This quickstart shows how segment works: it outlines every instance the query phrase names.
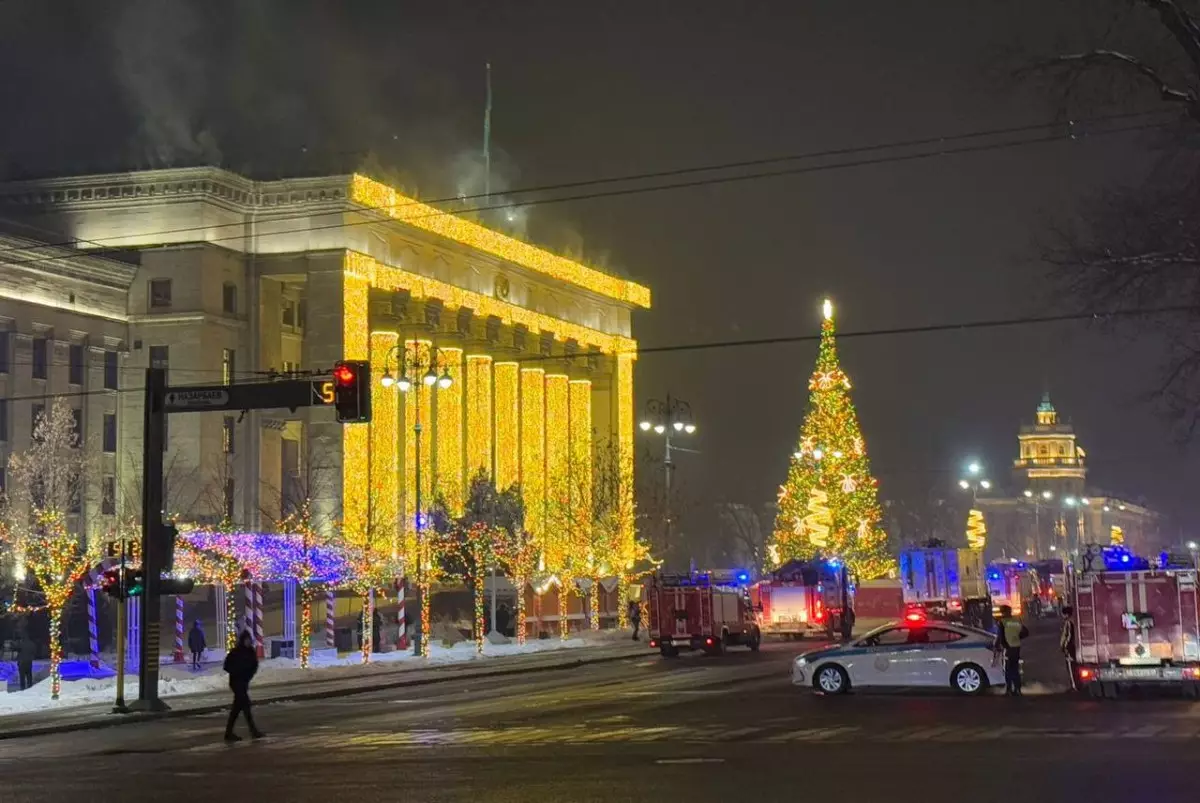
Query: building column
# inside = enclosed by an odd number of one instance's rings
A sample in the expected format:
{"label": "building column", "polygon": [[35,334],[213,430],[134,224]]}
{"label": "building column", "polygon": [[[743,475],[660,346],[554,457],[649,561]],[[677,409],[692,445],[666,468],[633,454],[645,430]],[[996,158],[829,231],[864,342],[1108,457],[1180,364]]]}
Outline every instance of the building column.
{"label": "building column", "polygon": [[496,488],[503,490],[520,481],[520,385],[518,362],[496,362],[493,372],[494,428],[494,473]]}
{"label": "building column", "polygon": [[372,419],[369,425],[369,474],[370,478],[369,519],[370,542],[373,549],[398,557],[401,549],[397,502],[398,496],[399,438],[398,424],[399,406],[398,391],[395,386],[384,387],[381,380],[387,368],[396,369],[396,355],[393,350],[399,340],[398,332],[376,331],[370,334],[371,390]]}
{"label": "building column", "polygon": [[436,416],[437,428],[436,437],[435,490],[443,496],[451,513],[455,515],[461,515],[464,499],[463,464],[463,349],[455,347],[446,347],[438,349],[444,361],[437,366],[438,377],[447,372],[452,380],[449,387],[437,389]]}
{"label": "building column", "polygon": [[592,517],[592,490],[594,463],[592,450],[593,446],[592,421],[592,382],[586,378],[570,381],[569,390],[569,425],[572,508],[578,508],[580,521],[590,522]]}
{"label": "building column", "polygon": [[[432,345],[431,340],[405,340],[405,363],[413,384],[404,401],[404,478],[405,482],[403,514],[406,546],[405,553],[411,565],[415,565],[415,526],[417,510],[416,466],[417,438],[414,432],[419,407],[422,431],[420,436],[421,504],[426,510],[431,502],[432,476],[432,434],[433,412],[431,408],[432,392],[421,380],[429,359]],[[422,370],[416,370],[413,366],[420,366]]]}
{"label": "building column", "polygon": [[[342,474],[342,519],[350,542],[359,545],[366,545],[368,529],[368,498],[369,484],[368,471],[369,435],[367,427],[360,425],[341,426],[343,451]],[[369,359],[370,351],[368,327],[370,278],[356,271],[356,262],[348,259],[343,271],[343,335],[342,354],[344,359],[359,360]]]}
{"label": "building column", "polygon": [[574,548],[573,536],[581,525],[571,505],[571,473],[569,439],[569,380],[566,374],[549,374],[545,378],[546,497],[547,501],[547,514],[544,538],[547,568],[552,571],[559,572]]}
{"label": "building column", "polygon": [[477,472],[482,471],[493,477],[492,446],[492,359],[491,355],[469,354],[466,358],[465,387],[466,407],[465,411],[466,479],[468,483]]}
{"label": "building column", "polygon": [[520,479],[526,510],[526,525],[532,536],[538,538],[544,535],[546,498],[545,477],[545,432],[546,416],[545,393],[545,371],[542,367],[520,368]]}

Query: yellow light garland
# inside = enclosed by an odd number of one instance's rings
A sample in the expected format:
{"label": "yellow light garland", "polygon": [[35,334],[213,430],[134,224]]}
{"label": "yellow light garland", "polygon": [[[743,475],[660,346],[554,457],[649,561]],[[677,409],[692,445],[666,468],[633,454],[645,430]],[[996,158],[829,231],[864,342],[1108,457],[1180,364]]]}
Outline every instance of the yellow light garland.
{"label": "yellow light garland", "polygon": [[520,372],[521,380],[521,392],[520,403],[521,417],[520,480],[526,508],[526,524],[530,532],[539,542],[545,534],[545,507],[546,497],[545,474],[545,431],[546,417],[544,368],[522,368]]}
{"label": "yellow light garland", "polygon": [[493,471],[492,460],[492,356],[472,354],[466,356],[466,475],[471,476],[481,470],[491,475]]}
{"label": "yellow light garland", "polygon": [[370,467],[374,530],[371,545],[373,549],[388,552],[394,557],[398,557],[401,548],[397,526],[398,510],[399,431],[398,426],[399,393],[394,386],[384,387],[381,380],[388,362],[388,356],[399,340],[395,332],[374,332],[370,335],[372,414],[370,426]]}
{"label": "yellow light garland", "polygon": [[629,304],[648,308],[650,304],[650,289],[632,282],[614,277],[417,201],[399,193],[394,189],[356,173],[352,178],[350,197],[353,202],[366,206],[396,220],[508,261],[527,269]]}
{"label": "yellow light garland", "polygon": [[[343,487],[342,492],[343,517],[347,522],[364,523],[367,518],[368,493],[371,486],[368,471],[369,441],[367,427],[360,425],[342,426],[343,451],[342,458]],[[343,354],[346,359],[364,360],[369,358],[368,315],[369,282],[353,272],[345,271],[343,275]],[[353,543],[360,543],[367,537],[365,531],[348,533]]]}
{"label": "yellow light garland", "polygon": [[451,386],[437,389],[436,476],[436,491],[443,496],[451,513],[457,515],[461,512],[463,501],[463,438],[462,423],[463,407],[462,400],[464,391],[462,366],[463,350],[459,348],[445,347],[439,349],[441,360],[438,371],[450,374]]}
{"label": "yellow light garland", "polygon": [[573,518],[569,505],[572,479],[569,475],[569,390],[568,377],[560,373],[545,376],[545,418],[547,522],[542,539],[545,553],[547,571],[559,573],[567,569],[566,563],[573,554],[573,535],[581,523]]}
{"label": "yellow light garland", "polygon": [[519,364],[515,362],[497,362],[494,367],[495,404],[494,411],[495,435],[495,481],[497,488],[506,489],[520,480]]}

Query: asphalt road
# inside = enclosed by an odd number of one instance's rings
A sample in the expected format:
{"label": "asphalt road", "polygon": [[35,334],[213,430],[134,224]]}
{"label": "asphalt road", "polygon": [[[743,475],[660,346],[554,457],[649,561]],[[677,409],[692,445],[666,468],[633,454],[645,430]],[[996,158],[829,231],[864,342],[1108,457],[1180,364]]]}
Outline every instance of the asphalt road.
{"label": "asphalt road", "polygon": [[[441,801],[512,802],[801,800],[823,798],[858,802],[1059,800],[1188,802],[1197,798],[1193,759],[1200,745],[1200,705],[1177,699],[1093,701],[1047,692],[1066,677],[1040,678],[1042,692],[1016,701],[997,696],[963,699],[947,693],[884,693],[825,698],[791,687],[787,672],[796,644],[767,644],[759,655],[735,650],[720,659],[696,655],[665,662],[656,655],[556,672],[470,680],[327,700],[261,706],[257,717],[269,738],[226,746],[221,740],[223,717],[210,715],[0,742],[0,801],[58,801],[97,797],[119,801]],[[1052,636],[1048,633],[1030,653],[1028,666],[1056,669]]]}

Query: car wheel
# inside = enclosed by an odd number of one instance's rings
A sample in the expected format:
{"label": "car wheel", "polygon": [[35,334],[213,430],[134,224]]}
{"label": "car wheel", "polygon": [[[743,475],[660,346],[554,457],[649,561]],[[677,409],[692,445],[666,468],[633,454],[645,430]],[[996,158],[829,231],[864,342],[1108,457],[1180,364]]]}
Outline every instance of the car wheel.
{"label": "car wheel", "polygon": [[819,669],[814,677],[813,684],[816,691],[831,695],[843,694],[848,691],[850,685],[848,675],[841,666],[834,664],[827,664]]}
{"label": "car wheel", "polygon": [[987,677],[983,669],[974,664],[963,664],[955,669],[952,674],[951,685],[956,692],[966,695],[979,695],[987,688]]}
{"label": "car wheel", "polygon": [[761,644],[761,632],[756,628],[753,632],[748,643],[749,649],[753,652],[758,652]]}
{"label": "car wheel", "polygon": [[667,658],[677,658],[679,655],[679,650],[673,646],[662,646],[661,651],[662,657]]}

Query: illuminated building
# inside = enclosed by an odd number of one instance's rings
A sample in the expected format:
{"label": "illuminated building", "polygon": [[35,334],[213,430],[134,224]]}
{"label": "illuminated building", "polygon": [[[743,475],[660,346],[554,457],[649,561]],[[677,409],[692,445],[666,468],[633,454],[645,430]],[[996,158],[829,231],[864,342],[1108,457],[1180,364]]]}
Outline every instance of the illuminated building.
{"label": "illuminated building", "polygon": [[[629,464],[633,463],[632,310],[650,306],[650,290],[419,202],[360,175],[257,182],[217,168],[189,168],[41,180],[0,185],[0,217],[19,219],[81,249],[122,249],[113,333],[93,342],[121,350],[124,387],[135,387],[155,345],[170,347],[170,385],[219,383],[232,361],[236,379],[265,378],[272,372],[328,372],[337,358],[371,359],[379,377],[388,358],[395,374],[400,354],[435,356],[454,380],[448,390],[424,388],[398,400],[396,388],[373,383],[373,424],[341,426],[328,408],[252,411],[234,418],[236,449],[223,460],[235,496],[230,511],[239,526],[263,529],[289,506],[288,495],[310,495],[318,520],[340,521],[384,549],[406,544],[415,519],[415,418],[420,407],[423,501],[441,493],[456,507],[471,472],[483,468],[503,485],[529,480],[531,524],[543,523],[548,458],[558,471],[584,434],[615,441]],[[222,455],[223,413],[173,416],[169,424],[170,464],[203,478],[212,455]],[[140,464],[141,396],[126,392],[118,400],[123,431],[131,432],[129,469]],[[47,291],[48,304],[79,309],[98,302],[90,291],[68,301],[57,291]],[[0,297],[19,300],[30,292],[4,285]],[[224,512],[205,508],[198,519]]]}
{"label": "illuminated building", "polygon": [[1108,544],[1118,537],[1136,553],[1151,555],[1169,545],[1163,538],[1161,515],[1141,504],[1089,487],[1085,452],[1077,442],[1073,426],[1061,420],[1047,393],[1036,408],[1034,422],[1022,425],[1018,434],[1018,455],[1013,462],[1013,482],[1011,488],[989,492],[980,491],[976,502],[986,520],[988,558],[1044,559],[1061,558],[1085,544]]}

